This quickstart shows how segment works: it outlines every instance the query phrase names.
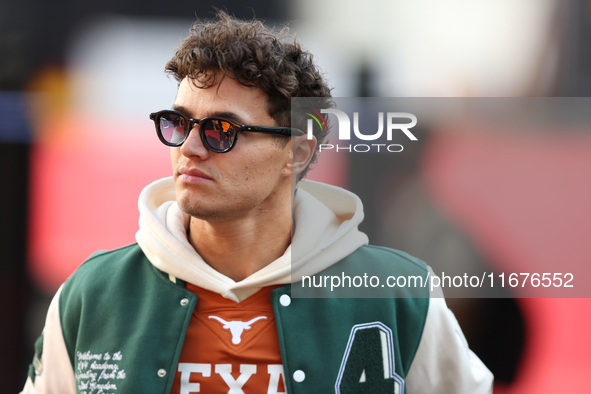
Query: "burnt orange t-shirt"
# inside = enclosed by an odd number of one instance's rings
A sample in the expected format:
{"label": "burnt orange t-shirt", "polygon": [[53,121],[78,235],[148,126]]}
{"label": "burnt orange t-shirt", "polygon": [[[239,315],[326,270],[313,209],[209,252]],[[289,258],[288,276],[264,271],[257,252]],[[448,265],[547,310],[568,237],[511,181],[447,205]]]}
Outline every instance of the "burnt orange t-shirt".
{"label": "burnt orange t-shirt", "polygon": [[285,393],[284,376],[277,331],[269,292],[278,286],[265,287],[239,304],[218,294],[187,283],[187,289],[195,293],[199,299],[191,318],[177,368],[171,394],[209,393],[242,393],[246,394],[265,393]]}

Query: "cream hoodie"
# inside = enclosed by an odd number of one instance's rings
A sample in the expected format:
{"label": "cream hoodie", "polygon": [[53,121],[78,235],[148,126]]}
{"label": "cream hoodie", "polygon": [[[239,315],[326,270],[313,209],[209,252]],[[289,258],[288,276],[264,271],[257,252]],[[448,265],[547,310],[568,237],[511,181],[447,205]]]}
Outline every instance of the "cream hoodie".
{"label": "cream hoodie", "polygon": [[[293,206],[296,225],[291,246],[275,261],[241,281],[236,282],[214,270],[198,255],[187,239],[186,234],[190,217],[181,211],[176,203],[173,179],[169,177],[153,182],[142,191],[139,198],[140,228],[136,235],[137,242],[151,263],[164,272],[174,281],[178,278],[217,293],[236,302],[244,300],[264,286],[291,283],[292,279],[316,274],[347,256],[368,242],[367,236],[357,229],[363,218],[363,205],[356,195],[337,187],[305,180],[299,183]],[[469,394],[492,393],[492,375],[476,355],[469,350],[457,322],[442,298],[431,298],[422,339],[406,379],[407,393],[454,394]],[[76,394],[76,382],[61,332],[58,300],[61,287],[49,308],[44,333],[43,358],[44,371],[36,378],[34,386],[29,378],[22,393]]]}
{"label": "cream hoodie", "polygon": [[[340,188],[309,181],[301,181],[294,202],[294,213],[296,224],[291,246],[275,261],[241,281],[236,282],[211,268],[196,252],[188,241],[186,232],[189,224],[190,216],[181,211],[176,203],[173,179],[169,177],[157,181],[147,186],[142,192],[139,199],[140,221],[140,228],[136,235],[136,240],[147,257],[156,267],[170,275],[219,294],[226,298],[240,302],[265,286],[291,283],[292,269],[294,277],[316,274],[347,256],[361,246],[368,243],[367,236],[356,228],[363,218],[362,204],[357,196]],[[315,193],[315,198],[309,192]]]}

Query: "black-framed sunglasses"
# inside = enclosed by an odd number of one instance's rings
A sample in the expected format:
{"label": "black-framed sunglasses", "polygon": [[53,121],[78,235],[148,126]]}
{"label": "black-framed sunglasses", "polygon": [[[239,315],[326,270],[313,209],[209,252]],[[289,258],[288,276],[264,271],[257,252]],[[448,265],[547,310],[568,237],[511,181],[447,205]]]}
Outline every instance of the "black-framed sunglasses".
{"label": "black-framed sunglasses", "polygon": [[232,120],[225,118],[216,116],[199,119],[189,118],[180,112],[172,110],[165,110],[154,113],[150,113],[150,117],[155,123],[156,131],[161,142],[168,146],[175,147],[181,146],[185,142],[189,135],[195,124],[199,125],[200,135],[202,141],[205,147],[214,152],[223,153],[230,151],[235,145],[238,138],[238,132],[243,131],[264,133],[289,137],[294,133],[294,135],[302,135],[305,133],[297,128],[281,127],[253,126],[243,125]]}

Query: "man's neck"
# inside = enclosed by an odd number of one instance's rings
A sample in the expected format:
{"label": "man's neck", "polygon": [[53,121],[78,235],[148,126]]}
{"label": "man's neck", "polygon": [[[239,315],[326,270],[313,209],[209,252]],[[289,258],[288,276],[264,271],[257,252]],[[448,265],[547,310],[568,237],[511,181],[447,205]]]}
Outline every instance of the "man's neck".
{"label": "man's neck", "polygon": [[188,240],[205,262],[217,271],[237,282],[242,280],[263,268],[283,255],[290,243],[291,235],[291,215],[287,211],[287,218],[280,215],[261,215],[228,222],[209,222],[192,217],[189,229]]}

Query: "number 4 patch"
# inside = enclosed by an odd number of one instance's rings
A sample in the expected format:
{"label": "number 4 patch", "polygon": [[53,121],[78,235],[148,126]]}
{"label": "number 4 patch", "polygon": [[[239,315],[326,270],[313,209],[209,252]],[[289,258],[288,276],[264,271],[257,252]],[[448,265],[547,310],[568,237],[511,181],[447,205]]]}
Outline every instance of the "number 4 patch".
{"label": "number 4 patch", "polygon": [[335,385],[336,394],[385,393],[404,394],[404,380],[395,373],[394,350],[391,329],[380,322],[372,322],[353,326]]}

